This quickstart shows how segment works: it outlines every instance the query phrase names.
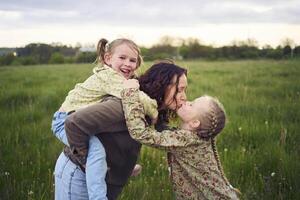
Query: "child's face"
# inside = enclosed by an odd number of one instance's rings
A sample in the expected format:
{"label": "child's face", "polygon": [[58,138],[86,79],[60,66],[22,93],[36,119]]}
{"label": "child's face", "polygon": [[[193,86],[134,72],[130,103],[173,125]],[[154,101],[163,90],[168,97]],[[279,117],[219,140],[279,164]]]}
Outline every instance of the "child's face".
{"label": "child's face", "polygon": [[137,68],[138,57],[138,53],[127,45],[128,44],[121,44],[115,48],[112,54],[106,54],[105,57],[105,63],[108,65],[127,79],[131,78],[133,76],[134,72]]}
{"label": "child's face", "polygon": [[198,116],[202,113],[205,113],[199,111],[204,111],[208,109],[209,104],[209,100],[208,99],[204,97],[200,97],[191,102],[188,101],[184,104],[178,109],[177,114],[182,120],[184,123],[189,122],[198,118],[196,117]]}

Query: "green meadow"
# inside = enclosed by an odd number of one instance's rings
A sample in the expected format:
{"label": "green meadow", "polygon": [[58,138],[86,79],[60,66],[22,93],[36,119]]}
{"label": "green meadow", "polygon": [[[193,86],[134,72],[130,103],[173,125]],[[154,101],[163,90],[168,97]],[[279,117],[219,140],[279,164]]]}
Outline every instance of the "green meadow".
{"label": "green meadow", "polygon": [[[295,60],[283,61],[263,60],[257,61],[247,60],[245,61],[181,61],[176,64],[186,67],[188,71],[188,98],[192,99],[204,94],[218,97],[226,109],[228,122],[224,130],[217,138],[217,147],[226,176],[234,187],[239,188],[242,193],[242,199],[299,199],[300,195],[300,73],[300,61]],[[54,199],[54,183],[53,170],[57,158],[64,146],[52,135],[50,128],[52,115],[57,110],[64,99],[68,91],[74,87],[75,83],[82,82],[91,74],[92,64],[70,64],[66,65],[46,65],[19,67],[0,67],[0,199]],[[174,199],[169,178],[165,152],[147,147],[143,147],[140,155],[139,162],[143,167],[142,175],[130,179],[121,196],[120,200],[157,200]],[[140,73],[152,64],[147,62],[140,70]]]}

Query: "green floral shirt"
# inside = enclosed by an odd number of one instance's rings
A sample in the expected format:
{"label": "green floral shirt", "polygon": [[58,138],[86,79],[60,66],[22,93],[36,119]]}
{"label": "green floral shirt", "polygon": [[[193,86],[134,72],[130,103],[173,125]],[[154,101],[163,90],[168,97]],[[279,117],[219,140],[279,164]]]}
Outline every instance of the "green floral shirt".
{"label": "green floral shirt", "polygon": [[218,167],[217,162],[212,149],[211,140],[205,140],[201,139],[194,133],[190,131],[180,129],[176,130],[166,130],[159,132],[152,128],[146,126],[146,122],[142,104],[140,103],[138,95],[138,89],[126,89],[122,91],[122,98],[123,108],[130,136],[143,144],[166,150],[169,154],[168,158],[168,162],[171,169],[171,177],[174,191],[176,195],[176,199],[189,199],[193,200],[206,199],[238,199],[237,195],[233,188],[224,180]]}
{"label": "green floral shirt", "polygon": [[[93,70],[93,75],[92,75],[82,83],[76,84],[74,89],[69,92],[65,100],[62,105],[63,110],[67,112],[85,107],[100,101],[107,94],[115,96],[121,99],[121,92],[123,88],[123,81],[126,79],[110,67],[103,65],[98,65]],[[158,114],[157,109],[157,102],[144,93],[145,92],[140,91],[139,96],[144,108],[147,115],[152,118],[156,118]]]}

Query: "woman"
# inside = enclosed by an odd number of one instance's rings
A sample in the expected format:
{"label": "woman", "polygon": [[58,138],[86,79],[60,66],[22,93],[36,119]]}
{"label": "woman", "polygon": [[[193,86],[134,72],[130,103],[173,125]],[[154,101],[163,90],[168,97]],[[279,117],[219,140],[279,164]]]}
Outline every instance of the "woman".
{"label": "woman", "polygon": [[[126,183],[135,165],[140,149],[141,145],[130,137],[127,129],[120,99],[113,97],[107,97],[103,102],[95,104],[70,115],[66,121],[65,127],[70,145],[77,148],[71,150],[67,146],[58,159],[55,170],[55,194],[57,198],[86,199],[94,194],[87,194],[87,190],[83,168],[80,164],[82,159],[86,157],[83,152],[87,152],[88,143],[87,142],[90,136],[96,134],[96,136],[101,142],[105,148],[108,170],[106,178],[108,199],[116,199],[119,194]],[[157,101],[159,112],[158,120],[156,126],[159,131],[166,128],[170,114],[181,106],[186,100],[186,96],[185,92],[187,85],[186,70],[171,63],[167,63],[161,62],[154,65],[145,72],[139,79],[141,90]]]}

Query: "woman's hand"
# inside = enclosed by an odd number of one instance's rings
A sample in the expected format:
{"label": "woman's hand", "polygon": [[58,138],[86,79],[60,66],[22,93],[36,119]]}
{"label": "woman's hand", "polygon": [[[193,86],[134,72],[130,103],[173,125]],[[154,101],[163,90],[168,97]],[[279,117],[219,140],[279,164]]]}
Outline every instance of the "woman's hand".
{"label": "woman's hand", "polygon": [[127,79],[129,80],[125,80],[123,83],[123,87],[126,88],[137,88],[137,90],[140,86],[138,80],[134,79]]}

